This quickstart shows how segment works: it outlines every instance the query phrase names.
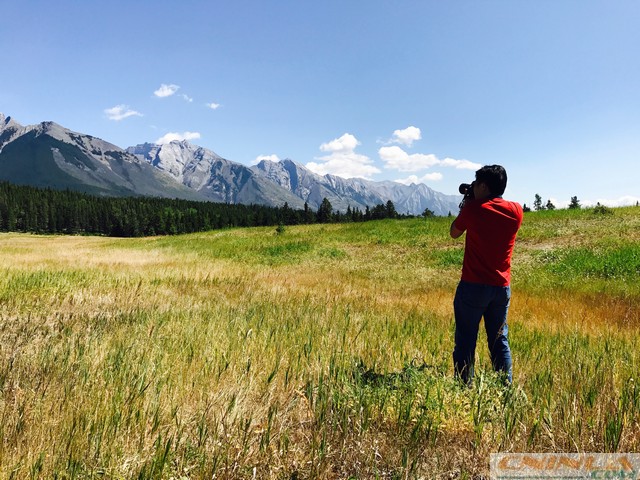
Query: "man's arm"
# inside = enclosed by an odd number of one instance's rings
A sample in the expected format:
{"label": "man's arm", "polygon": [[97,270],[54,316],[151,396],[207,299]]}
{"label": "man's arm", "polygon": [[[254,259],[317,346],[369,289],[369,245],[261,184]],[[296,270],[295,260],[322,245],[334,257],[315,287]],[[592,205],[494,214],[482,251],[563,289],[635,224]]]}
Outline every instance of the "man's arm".
{"label": "man's arm", "polygon": [[461,230],[456,227],[455,219],[451,224],[450,231],[450,236],[455,239],[460,237],[464,232],[464,230]]}

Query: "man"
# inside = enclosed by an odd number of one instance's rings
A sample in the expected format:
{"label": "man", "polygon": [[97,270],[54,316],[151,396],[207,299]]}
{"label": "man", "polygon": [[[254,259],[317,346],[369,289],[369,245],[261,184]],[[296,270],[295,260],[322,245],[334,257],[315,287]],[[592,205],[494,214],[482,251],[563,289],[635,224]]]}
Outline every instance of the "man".
{"label": "man", "polygon": [[482,166],[476,173],[475,180],[472,184],[473,198],[464,199],[460,213],[451,225],[450,234],[452,238],[458,238],[466,231],[465,247],[461,280],[457,288],[454,301],[454,310],[456,326],[453,358],[456,377],[469,385],[473,377],[476,345],[480,321],[483,316],[492,363],[495,370],[503,373],[508,384],[512,382],[512,361],[508,338],[507,314],[510,301],[511,258],[517,232],[523,220],[523,210],[519,204],[502,199],[507,182],[507,173],[501,165]]}

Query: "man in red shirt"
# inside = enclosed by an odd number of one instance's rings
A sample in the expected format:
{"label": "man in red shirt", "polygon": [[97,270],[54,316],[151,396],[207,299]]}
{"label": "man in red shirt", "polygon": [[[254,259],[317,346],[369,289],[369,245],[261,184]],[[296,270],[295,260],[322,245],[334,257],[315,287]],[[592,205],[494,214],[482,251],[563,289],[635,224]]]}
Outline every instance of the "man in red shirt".
{"label": "man in red shirt", "polygon": [[475,353],[480,321],[483,316],[492,363],[495,370],[503,373],[508,383],[512,382],[512,361],[508,338],[507,314],[510,301],[511,259],[517,233],[523,218],[523,211],[520,204],[502,199],[507,182],[507,173],[501,165],[482,166],[476,173],[476,180],[472,183],[473,199],[465,199],[458,217],[451,223],[450,236],[457,239],[466,231],[465,247],[461,280],[458,285],[454,300],[454,310],[456,325],[453,358],[456,376],[469,385],[473,377]]}

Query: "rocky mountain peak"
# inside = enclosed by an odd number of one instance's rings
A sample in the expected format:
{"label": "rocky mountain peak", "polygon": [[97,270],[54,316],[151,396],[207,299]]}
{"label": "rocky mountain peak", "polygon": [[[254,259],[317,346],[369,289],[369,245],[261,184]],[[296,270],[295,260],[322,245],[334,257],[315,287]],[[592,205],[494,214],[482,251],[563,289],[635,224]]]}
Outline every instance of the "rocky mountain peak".
{"label": "rocky mountain peak", "polygon": [[8,143],[23,133],[25,129],[22,125],[13,120],[11,116],[6,116],[0,112],[0,152],[4,145]]}
{"label": "rocky mountain peak", "polygon": [[0,111],[0,133],[1,133],[5,130],[10,128],[13,129],[19,129],[23,128],[23,126],[17,122],[10,116],[6,116],[2,113]]}
{"label": "rocky mountain peak", "polygon": [[169,175],[181,183],[197,190],[201,189],[207,182],[214,162],[224,160],[214,152],[192,144],[185,140],[176,140],[161,145],[157,144],[146,143],[127,148],[127,152],[150,164]]}

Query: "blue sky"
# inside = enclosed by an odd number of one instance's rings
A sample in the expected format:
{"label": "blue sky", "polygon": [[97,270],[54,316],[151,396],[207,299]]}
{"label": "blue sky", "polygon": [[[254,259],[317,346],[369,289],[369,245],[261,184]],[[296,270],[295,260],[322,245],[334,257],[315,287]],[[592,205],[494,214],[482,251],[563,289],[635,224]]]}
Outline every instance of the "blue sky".
{"label": "blue sky", "polygon": [[475,169],[484,164],[503,164],[509,173],[508,198],[531,205],[536,193],[562,207],[575,195],[584,203],[634,204],[640,197],[640,2],[634,0],[467,0],[380,1],[376,0],[148,1],[3,1],[0,20],[0,111],[27,125],[50,119],[68,128],[104,139],[122,147],[183,137],[228,159],[249,165],[261,158],[291,159],[319,172],[381,180],[422,181],[437,191],[456,194],[458,183],[472,180]]}

